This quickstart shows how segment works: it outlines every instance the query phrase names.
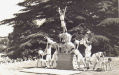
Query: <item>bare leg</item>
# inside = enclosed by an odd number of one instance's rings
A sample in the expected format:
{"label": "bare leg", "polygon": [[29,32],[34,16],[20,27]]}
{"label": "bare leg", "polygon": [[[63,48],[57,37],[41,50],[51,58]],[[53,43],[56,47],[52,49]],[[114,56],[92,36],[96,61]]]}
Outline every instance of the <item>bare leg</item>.
{"label": "bare leg", "polygon": [[85,60],[86,68],[89,69],[90,67],[90,58],[86,58]]}
{"label": "bare leg", "polygon": [[63,31],[64,33],[68,31],[67,30],[66,25],[64,28],[63,26]]}
{"label": "bare leg", "polygon": [[46,61],[46,65],[48,69],[50,66],[50,62],[48,61]]}
{"label": "bare leg", "polygon": [[107,71],[108,69],[108,64],[109,63],[105,64],[106,69],[104,70]]}
{"label": "bare leg", "polygon": [[94,71],[97,64],[97,61],[94,65],[93,69]]}
{"label": "bare leg", "polygon": [[50,59],[49,63],[50,69],[53,65],[53,61],[51,60]]}
{"label": "bare leg", "polygon": [[56,68],[57,64],[56,61],[54,61],[53,66],[53,68]]}
{"label": "bare leg", "polygon": [[82,60],[83,66],[84,64],[83,71],[85,71],[86,64],[84,60]]}
{"label": "bare leg", "polygon": [[102,68],[105,72],[105,63],[102,63]]}
{"label": "bare leg", "polygon": [[101,65],[101,69],[103,69],[103,64],[101,62],[100,67]]}
{"label": "bare leg", "polygon": [[38,69],[39,58],[37,61],[37,67]]}
{"label": "bare leg", "polygon": [[47,55],[46,58],[46,67],[49,68],[49,55]]}
{"label": "bare leg", "polygon": [[112,67],[110,61],[109,64],[109,69],[112,70]]}

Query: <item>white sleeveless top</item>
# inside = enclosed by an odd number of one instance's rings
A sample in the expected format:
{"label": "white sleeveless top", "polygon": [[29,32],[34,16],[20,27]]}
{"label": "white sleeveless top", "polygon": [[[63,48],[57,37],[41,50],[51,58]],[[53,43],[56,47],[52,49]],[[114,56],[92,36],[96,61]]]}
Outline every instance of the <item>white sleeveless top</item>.
{"label": "white sleeveless top", "polygon": [[64,17],[65,17],[62,13],[60,16],[60,20],[63,21],[64,21]]}

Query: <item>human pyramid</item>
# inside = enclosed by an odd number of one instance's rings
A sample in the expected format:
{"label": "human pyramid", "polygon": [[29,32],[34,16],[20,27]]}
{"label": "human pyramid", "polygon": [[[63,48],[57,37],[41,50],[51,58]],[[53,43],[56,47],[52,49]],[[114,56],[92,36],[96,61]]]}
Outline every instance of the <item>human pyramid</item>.
{"label": "human pyramid", "polygon": [[[92,44],[90,40],[89,42],[89,36],[91,33],[91,32],[89,29],[85,35],[80,41],[75,39],[73,43],[71,40],[72,40],[72,36],[71,34],[67,32],[67,29],[65,19],[65,15],[67,7],[64,8],[66,9],[61,10],[59,7],[58,10],[60,16],[61,26],[63,30],[63,33],[59,34],[60,42],[62,43],[57,43],[52,40],[51,38],[46,36],[45,38],[47,39],[47,45],[45,50],[43,53],[43,50],[39,50],[38,53],[41,57],[41,59],[40,60],[42,61],[40,61],[38,60],[37,66],[39,62],[41,63],[41,67],[46,66],[46,68],[57,68],[58,53],[60,53],[71,54],[69,55],[73,54],[73,58],[72,56],[73,59],[71,60],[72,62],[73,69],[80,69],[82,68],[83,70],[88,69],[90,68],[91,60],[95,58],[96,58],[96,60],[93,68],[94,70],[97,63],[98,62],[101,60],[97,58],[101,58],[102,55],[104,57],[102,52],[97,53],[97,56],[95,53],[92,58],[91,56],[92,52],[91,54]],[[85,50],[85,55],[84,58],[78,49],[80,46],[78,45],[82,44],[86,47]],[[53,54],[51,54],[52,52],[52,46],[55,45],[56,47],[56,48]],[[44,61],[43,56],[46,55],[46,59]]]}

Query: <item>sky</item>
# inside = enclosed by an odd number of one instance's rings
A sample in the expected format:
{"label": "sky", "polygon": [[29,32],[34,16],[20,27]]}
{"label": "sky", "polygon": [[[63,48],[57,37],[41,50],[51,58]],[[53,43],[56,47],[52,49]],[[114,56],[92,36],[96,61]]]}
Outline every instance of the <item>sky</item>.
{"label": "sky", "polygon": [[[14,17],[13,14],[19,12],[19,10],[23,8],[24,7],[21,7],[17,5],[16,4],[25,0],[1,0],[0,3],[0,21],[5,20],[3,19],[8,19]],[[9,36],[7,35],[13,31],[13,27],[9,25],[0,25],[0,36],[2,37]]]}

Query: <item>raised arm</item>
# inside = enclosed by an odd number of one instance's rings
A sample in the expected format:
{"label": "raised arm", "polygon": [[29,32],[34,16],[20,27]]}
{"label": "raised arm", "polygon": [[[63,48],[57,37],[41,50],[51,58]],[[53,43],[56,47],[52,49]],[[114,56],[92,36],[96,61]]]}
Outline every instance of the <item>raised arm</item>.
{"label": "raised arm", "polygon": [[65,17],[65,15],[66,11],[67,7],[68,6],[66,6],[63,13]]}
{"label": "raised arm", "polygon": [[58,9],[59,14],[61,15],[62,13],[60,7]]}

